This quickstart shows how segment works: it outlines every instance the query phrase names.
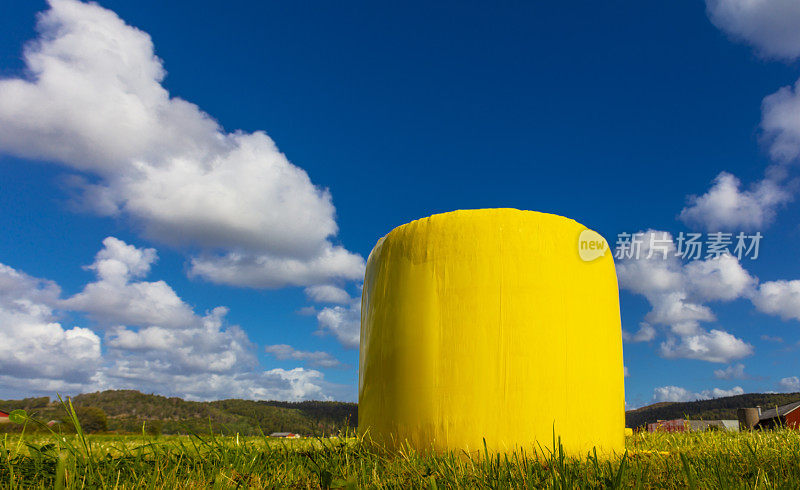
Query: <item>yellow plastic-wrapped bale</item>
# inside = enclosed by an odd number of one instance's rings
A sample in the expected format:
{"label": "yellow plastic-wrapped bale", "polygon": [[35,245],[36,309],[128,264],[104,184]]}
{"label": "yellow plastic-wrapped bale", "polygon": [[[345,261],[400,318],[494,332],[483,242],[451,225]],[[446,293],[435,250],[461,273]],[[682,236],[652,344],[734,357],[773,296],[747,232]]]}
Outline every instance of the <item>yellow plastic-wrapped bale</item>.
{"label": "yellow plastic-wrapped bale", "polygon": [[555,215],[509,209],[455,211],[421,219],[396,228],[377,243],[368,260],[362,299],[359,384],[359,430],[375,441],[392,447],[404,441],[419,449],[482,451],[484,438],[489,451],[551,449],[554,434],[569,455],[583,456],[594,447],[605,455],[624,450],[624,397],[622,347],[617,284],[613,259],[604,240],[575,221]]}

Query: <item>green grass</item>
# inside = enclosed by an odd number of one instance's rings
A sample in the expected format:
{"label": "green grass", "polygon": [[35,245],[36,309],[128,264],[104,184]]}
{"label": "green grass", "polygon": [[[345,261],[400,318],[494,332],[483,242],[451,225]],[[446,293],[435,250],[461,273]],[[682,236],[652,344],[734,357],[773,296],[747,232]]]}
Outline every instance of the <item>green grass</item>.
{"label": "green grass", "polygon": [[211,436],[151,436],[57,435],[5,436],[0,449],[0,487],[73,488],[237,488],[292,487],[309,488],[344,487],[507,488],[511,487],[600,488],[666,487],[739,488],[800,488],[800,435],[793,430],[736,434],[713,432],[690,434],[638,434],[627,439],[628,453],[610,461],[596,460],[592,455],[580,461],[558,453],[539,459],[521,454],[468,457],[462,454],[421,454],[407,449],[394,453],[378,450],[355,438],[328,439],[280,440],[259,437]]}
{"label": "green grass", "polygon": [[486,454],[470,457],[462,453],[422,454],[407,448],[396,452],[380,450],[357,438],[279,440],[262,437],[216,436],[159,436],[86,435],[79,433],[71,435],[50,434],[6,435],[0,442],[0,488],[286,488],[349,488],[372,487],[403,488],[544,488],[643,488],[654,487],[681,488],[800,488],[800,432],[788,430],[745,433],[710,432],[685,434],[637,434],[626,439],[627,452],[606,462],[591,455],[579,460],[560,453],[540,455],[518,453],[507,455]]}

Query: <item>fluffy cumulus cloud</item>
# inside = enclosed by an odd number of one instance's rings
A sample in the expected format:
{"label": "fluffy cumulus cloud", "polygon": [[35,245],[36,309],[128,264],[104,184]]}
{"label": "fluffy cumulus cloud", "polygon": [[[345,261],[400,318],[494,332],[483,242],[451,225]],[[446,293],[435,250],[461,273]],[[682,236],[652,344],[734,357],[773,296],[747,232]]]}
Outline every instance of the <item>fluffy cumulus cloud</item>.
{"label": "fluffy cumulus cloud", "polygon": [[[226,322],[227,308],[221,306],[199,315],[163,281],[147,282],[145,278],[157,256],[155,250],[136,247],[109,236],[88,268],[96,273],[97,281],[88,284],[76,295],[62,299],[60,288],[54,283],[34,278],[0,263],[0,335],[4,340],[0,348],[0,382],[3,386],[47,393],[128,388],[198,399],[230,397],[299,400],[348,396],[344,387],[326,382],[321,371],[303,368],[262,370],[257,360],[255,346],[241,328]],[[65,328],[57,320],[58,311],[85,313],[103,332],[102,339],[105,349],[101,354],[101,336],[91,329],[80,327]],[[286,358],[306,362],[315,367],[338,367],[337,361],[326,354],[297,351]]]}
{"label": "fluffy cumulus cloud", "polygon": [[724,369],[718,369],[714,371],[715,378],[724,379],[746,379],[745,368],[743,364],[739,363],[739,364],[729,366]]}
{"label": "fluffy cumulus cloud", "polygon": [[645,297],[651,305],[651,310],[645,317],[646,321],[636,334],[625,333],[625,338],[630,341],[648,341],[656,338],[656,332],[652,325],[662,325],[668,327],[668,337],[660,346],[661,355],[668,358],[689,358],[723,363],[752,354],[752,346],[725,331],[717,329],[706,331],[701,326],[701,322],[713,322],[716,318],[706,301],[728,301],[750,295],[756,280],[745,271],[735,257],[727,255],[692,261],[684,264],[676,254],[678,250],[672,236],[667,232],[650,230],[643,233],[638,258],[634,253],[632,257],[619,259],[617,266],[620,287]]}
{"label": "fluffy cumulus cloud", "polygon": [[697,399],[694,395],[696,395],[685,388],[669,385],[671,386],[665,386],[654,388],[653,400],[657,402],[668,402],[689,401]]}
{"label": "fluffy cumulus cloud", "polygon": [[714,314],[703,302],[708,301],[728,301],[747,295],[757,281],[741,265],[735,257],[727,254],[683,263],[677,254],[675,239],[668,232],[650,230],[641,233],[641,244],[638,254],[618,260],[617,267],[620,287],[645,296],[653,308],[647,316],[648,322],[670,326],[677,333],[694,333],[698,331],[699,322],[715,320]]}
{"label": "fluffy cumulus cloud", "polygon": [[[99,253],[91,269],[98,271],[98,282],[87,285],[83,292],[64,302],[70,306],[77,297],[82,303],[105,302],[100,298],[85,294],[96,284],[111,280],[115,281],[116,304],[146,307],[150,303],[149,316],[129,314],[120,306],[118,315],[104,309],[99,316],[102,323],[110,325],[129,319],[126,325],[107,328],[106,339],[108,367],[103,373],[104,381],[113,386],[136,387],[162,393],[173,393],[179,388],[179,395],[189,398],[232,396],[251,398],[277,398],[290,399],[325,398],[324,388],[326,384],[321,372],[304,369],[259,371],[254,345],[242,329],[226,323],[227,307],[217,307],[203,315],[198,315],[163,282],[131,281],[132,275],[122,265],[108,266],[109,263],[122,262],[121,258],[143,256],[152,263],[155,258],[155,251],[137,249],[112,238],[104,240],[105,248]],[[146,290],[155,284],[168,293],[161,297],[140,294],[142,289]],[[116,272],[109,277],[100,272],[107,268]],[[149,270],[149,265],[139,270]]]}
{"label": "fluffy cumulus cloud", "polygon": [[[785,165],[797,161],[800,151],[800,98],[797,86],[784,87],[763,100],[761,125],[771,158],[778,164],[767,169],[765,178],[751,185],[749,189],[741,189],[739,179],[726,171],[719,174],[708,191],[701,196],[690,196],[688,205],[681,212],[680,219],[690,226],[713,231],[736,229],[759,230],[773,222],[777,209],[792,199],[795,184],[785,182],[789,172]],[[754,46],[759,54],[766,57],[792,60],[800,55],[800,3],[795,0],[705,0],[709,17],[716,26],[737,40],[742,40]]]}
{"label": "fluffy cumulus cloud", "polygon": [[161,378],[155,377],[142,379],[142,374],[152,363],[137,364],[117,362],[109,370],[109,381],[104,386],[118,388],[126,388],[159,393],[191,400],[202,400],[226,398],[281,400],[324,400],[346,396],[343,387],[325,382],[323,373],[298,367],[290,370],[278,369],[251,372],[176,374]]}
{"label": "fluffy cumulus cloud", "polygon": [[332,303],[345,304],[350,303],[352,299],[345,289],[330,285],[316,285],[306,288],[305,291],[306,295],[312,300],[319,303]]}
{"label": "fluffy cumulus cloud", "polygon": [[739,395],[744,393],[743,387],[737,386],[729,390],[717,388],[709,390],[704,390],[700,392],[693,392],[682,387],[676,386],[662,386],[654,389],[653,400],[657,402],[682,402],[699,400],[717,398]]}
{"label": "fluffy cumulus cloud", "polygon": [[744,269],[736,258],[728,254],[704,260],[689,261],[683,268],[686,285],[691,294],[705,301],[728,301],[749,295],[757,280]]}
{"label": "fluffy cumulus cloud", "polygon": [[0,150],[20,157],[58,162],[76,173],[71,180],[81,204],[103,215],[119,215],[135,223],[146,236],[166,244],[195,247],[203,252],[191,261],[191,273],[215,282],[265,288],[323,283],[333,278],[358,279],[363,274],[364,260],[331,241],[338,231],[330,192],[314,185],[305,171],[289,162],[265,133],[226,132],[210,116],[191,103],[170,95],[162,84],[166,73],[148,34],[126,24],[114,13],[95,4],[69,0],[50,0],[50,9],[38,17],[39,38],[25,46],[26,77],[0,79]]}
{"label": "fluffy cumulus cloud", "polygon": [[333,277],[342,277],[350,279],[363,279],[364,260],[359,256],[352,254],[341,247],[328,247],[323,250],[319,256],[307,259],[290,258],[234,252],[228,253],[223,256],[216,256],[207,254],[192,258],[191,263],[190,275],[207,279],[216,283],[257,288],[276,288],[287,285],[300,286],[324,282]]}
{"label": "fluffy cumulus cloud", "polygon": [[86,268],[95,271],[98,281],[86,285],[83,291],[64,301],[63,306],[68,309],[85,312],[100,325],[129,325],[147,327],[155,324],[160,328],[172,328],[187,327],[198,321],[191,308],[180,299],[173,289],[163,281],[148,282],[133,280],[147,274],[158,255],[154,249],[139,249],[113,237],[108,237],[103,242],[103,249],[96,255],[95,262]]}
{"label": "fluffy cumulus cloud", "polygon": [[779,382],[779,386],[780,386],[782,390],[790,392],[800,392],[800,377],[796,376],[786,377],[782,378]]}
{"label": "fluffy cumulus cloud", "polygon": [[[345,290],[339,287],[330,285],[315,285],[305,289],[306,296],[311,300],[322,305],[321,309],[314,306],[306,306],[296,312],[302,315],[315,315],[318,323],[317,335],[332,335],[344,347],[350,349],[358,347],[360,340],[361,300],[360,294],[354,298]],[[272,347],[288,352],[289,346],[278,345]],[[358,284],[359,290],[364,286]]]}
{"label": "fluffy cumulus cloud", "polygon": [[[667,337],[659,346],[660,354],[666,358],[684,358],[726,363],[749,356],[754,352],[752,345],[722,329],[705,330],[701,324],[717,320],[708,303],[747,299],[761,312],[788,320],[800,320],[800,280],[787,281],[783,280],[760,282],[746,271],[736,257],[726,254],[695,260],[682,261],[678,254],[678,241],[666,232],[650,230],[641,234],[639,254],[617,260],[617,271],[621,288],[645,297],[652,307],[636,332],[623,331],[623,339],[628,342],[648,342],[658,337],[658,331],[653,325],[667,327]],[[761,336],[763,340],[781,342],[780,338]],[[718,373],[729,373],[719,369]]]}
{"label": "fluffy cumulus cloud", "polygon": [[759,287],[752,300],[757,309],[765,313],[778,316],[785,320],[795,319],[800,321],[800,280],[796,280],[788,281],[780,280],[776,281],[763,282]]}
{"label": "fluffy cumulus cloud", "polygon": [[656,337],[657,333],[655,328],[651,325],[645,322],[641,322],[639,328],[637,332],[633,333],[623,330],[622,335],[623,339],[627,342],[648,342],[652,340]]}
{"label": "fluffy cumulus cloud", "polygon": [[352,297],[344,290],[334,286],[322,285],[306,288],[308,298],[318,303],[329,304],[318,311],[314,310],[318,323],[317,335],[332,335],[346,348],[355,348],[359,345],[360,337],[361,297]]}
{"label": "fluffy cumulus cloud", "polygon": [[783,163],[796,162],[800,154],[800,114],[800,80],[793,87],[789,86],[783,87],[763,100],[762,107],[762,120],[761,124],[765,138],[769,144],[770,156],[777,161]]}
{"label": "fluffy cumulus cloud", "polygon": [[274,345],[269,345],[265,347],[265,351],[269,353],[279,360],[295,360],[305,362],[314,367],[329,368],[340,367],[344,366],[340,361],[327,352],[321,351],[308,351],[298,350],[287,344],[278,344]]}
{"label": "fluffy cumulus cloud", "polygon": [[762,56],[784,59],[791,59],[800,56],[800,32],[797,28],[800,23],[800,3],[795,0],[705,0],[710,19],[716,26],[737,40],[741,40],[753,45]]}
{"label": "fluffy cumulus cloud", "polygon": [[[224,319],[228,309],[222,307],[218,307],[188,327],[176,329],[156,325],[137,329],[126,327],[119,327],[109,331],[106,337],[107,346],[110,350],[108,357],[127,365],[146,367],[142,369],[141,378],[160,374],[167,376],[174,374],[200,374],[209,373],[226,374],[252,370],[257,367],[253,346],[248,339],[246,334],[237,326],[226,326]],[[133,371],[128,370],[126,376]]]}
{"label": "fluffy cumulus cloud", "polygon": [[57,385],[80,390],[93,382],[101,360],[101,338],[90,329],[76,326],[66,327],[59,322],[55,310],[60,293],[58,286],[52,282],[35,278],[4,264],[0,264],[0,361],[0,385],[37,390],[45,390]]}
{"label": "fluffy cumulus cloud", "polygon": [[361,304],[360,300],[356,299],[347,306],[339,306],[325,307],[317,314],[317,318],[319,326],[318,334],[332,334],[345,348],[357,348],[360,342],[360,326]]}
{"label": "fluffy cumulus cloud", "polygon": [[740,189],[740,180],[728,172],[721,172],[715,179],[711,187],[705,194],[698,196],[690,196],[688,205],[681,211],[679,218],[689,226],[714,232],[719,231],[746,230],[757,231],[765,228],[774,220],[777,208],[792,200],[793,196],[786,188],[775,180],[767,178],[755,184],[748,190]]}
{"label": "fluffy cumulus cloud", "polygon": [[670,338],[661,344],[660,349],[661,355],[666,358],[682,358],[703,360],[710,362],[723,363],[748,356],[753,353],[753,346],[725,331],[713,329],[709,332],[701,332],[696,334],[683,336],[678,340]]}

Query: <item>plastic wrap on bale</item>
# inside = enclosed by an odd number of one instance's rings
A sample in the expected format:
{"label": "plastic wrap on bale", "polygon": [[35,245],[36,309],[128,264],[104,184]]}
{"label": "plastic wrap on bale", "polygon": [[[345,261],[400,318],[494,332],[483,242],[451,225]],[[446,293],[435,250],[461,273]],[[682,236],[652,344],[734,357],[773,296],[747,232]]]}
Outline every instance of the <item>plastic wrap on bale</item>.
{"label": "plastic wrap on bale", "polygon": [[491,452],[552,450],[554,436],[569,455],[584,456],[595,447],[601,455],[624,452],[624,398],[622,345],[617,280],[611,252],[584,261],[579,254],[579,237],[587,228],[573,220],[556,215],[510,209],[484,209],[439,214],[402,225],[378,241],[368,260],[362,298],[359,376],[359,431],[375,442],[394,448],[406,442],[418,450],[452,450],[483,453],[484,441]]}

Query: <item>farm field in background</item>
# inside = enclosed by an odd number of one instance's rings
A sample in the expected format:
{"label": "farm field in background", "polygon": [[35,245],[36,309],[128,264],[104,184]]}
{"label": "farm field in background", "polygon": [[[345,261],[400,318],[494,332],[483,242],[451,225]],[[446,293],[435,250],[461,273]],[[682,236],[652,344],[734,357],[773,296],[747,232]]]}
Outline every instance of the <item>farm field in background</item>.
{"label": "farm field in background", "polygon": [[789,430],[735,433],[721,432],[683,433],[638,433],[626,439],[627,452],[609,461],[597,460],[592,456],[582,461],[564,457],[558,452],[537,459],[533,454],[519,453],[508,455],[422,454],[409,450],[392,453],[378,449],[355,437],[288,440],[257,437],[200,435],[186,436],[67,435],[5,435],[0,443],[0,487],[5,488],[263,488],[267,487],[334,488],[385,487],[466,488],[550,487],[563,488],[709,487],[716,488],[800,488],[800,432]]}

